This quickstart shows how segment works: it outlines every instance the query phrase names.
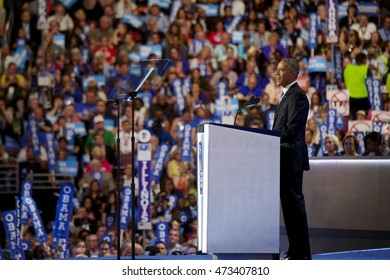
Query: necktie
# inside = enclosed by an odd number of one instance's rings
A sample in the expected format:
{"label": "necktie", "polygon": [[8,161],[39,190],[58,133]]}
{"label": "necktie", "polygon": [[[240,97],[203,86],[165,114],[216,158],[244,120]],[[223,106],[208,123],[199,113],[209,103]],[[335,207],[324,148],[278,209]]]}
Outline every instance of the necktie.
{"label": "necktie", "polygon": [[284,97],[286,92],[282,91],[281,97],[280,98],[278,104],[280,104],[280,103]]}

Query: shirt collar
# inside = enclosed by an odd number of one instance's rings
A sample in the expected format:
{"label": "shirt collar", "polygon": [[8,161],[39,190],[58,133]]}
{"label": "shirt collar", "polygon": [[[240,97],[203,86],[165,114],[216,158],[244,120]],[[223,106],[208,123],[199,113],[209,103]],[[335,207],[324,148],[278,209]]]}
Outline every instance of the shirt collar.
{"label": "shirt collar", "polygon": [[285,87],[282,87],[282,91],[284,95],[295,82],[296,84],[296,81],[293,81],[293,82],[289,84]]}

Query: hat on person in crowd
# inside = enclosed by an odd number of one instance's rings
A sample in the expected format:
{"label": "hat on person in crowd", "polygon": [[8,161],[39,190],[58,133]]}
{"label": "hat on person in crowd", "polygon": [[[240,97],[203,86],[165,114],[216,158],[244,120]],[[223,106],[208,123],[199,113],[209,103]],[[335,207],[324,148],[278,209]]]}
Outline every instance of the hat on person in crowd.
{"label": "hat on person in crowd", "polygon": [[358,110],[356,113],[356,117],[359,115],[361,115],[365,117],[366,117],[366,112],[363,110]]}
{"label": "hat on person in crowd", "polygon": [[94,117],[94,124],[101,122],[104,122],[104,119],[100,114]]}

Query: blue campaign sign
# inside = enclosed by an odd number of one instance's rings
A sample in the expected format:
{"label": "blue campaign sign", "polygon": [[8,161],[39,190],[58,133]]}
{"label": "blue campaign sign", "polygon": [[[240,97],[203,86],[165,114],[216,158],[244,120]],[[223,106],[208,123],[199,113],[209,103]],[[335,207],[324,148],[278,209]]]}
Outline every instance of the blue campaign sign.
{"label": "blue campaign sign", "polygon": [[359,14],[364,13],[368,14],[371,17],[378,17],[378,3],[368,2],[364,2],[356,1],[359,3],[356,3],[358,7]]}
{"label": "blue campaign sign", "polygon": [[[243,39],[244,31],[237,31],[237,30],[232,32],[232,43],[235,44],[239,44],[243,42]],[[253,40],[253,36],[251,33],[251,41]]]}
{"label": "blue campaign sign", "polygon": [[143,24],[143,21],[138,17],[130,13],[126,13],[122,18],[121,22],[131,25],[136,28],[140,28]]}
{"label": "blue campaign sign", "polygon": [[180,211],[179,219],[181,223],[182,226],[184,226],[188,224],[191,218],[191,216],[187,213],[183,211],[181,213]]}
{"label": "blue campaign sign", "polygon": [[382,109],[382,101],[381,84],[381,80],[379,79],[374,78],[370,77],[370,78],[365,79],[365,82],[368,93],[369,99],[370,107],[372,111],[381,111]]}
{"label": "blue campaign sign", "polygon": [[327,69],[327,59],[326,57],[318,56],[314,56],[310,58],[308,64],[308,71],[309,73],[318,72],[323,72],[325,73]]}
{"label": "blue campaign sign", "polygon": [[329,109],[328,107],[327,119],[327,123],[328,129],[327,127],[328,134],[335,135],[336,131],[335,127],[336,121],[336,115],[337,113],[335,109]]}
{"label": "blue campaign sign", "polygon": [[86,125],[82,122],[78,122],[74,123],[75,134],[78,135],[82,136],[86,136],[87,134],[85,126]]}
{"label": "blue campaign sign", "polygon": [[149,92],[142,92],[137,95],[137,99],[138,98],[142,99],[145,108],[149,108],[151,106],[152,102],[152,94]]}
{"label": "blue campaign sign", "polygon": [[327,43],[337,43],[338,41],[338,0],[328,0],[326,1],[327,7],[327,18],[328,16],[327,23]]}
{"label": "blue campaign sign", "polygon": [[35,202],[31,196],[23,196],[22,198],[23,204],[25,204],[31,218],[33,227],[34,227],[35,233],[39,242],[43,243],[47,241],[47,236],[46,231],[41,218],[39,210]]}
{"label": "blue campaign sign", "polygon": [[53,245],[54,248],[60,248],[56,251],[60,254],[60,258],[64,258],[68,256],[68,249],[67,251],[68,243],[68,239],[70,227],[70,221],[72,216],[73,210],[73,203],[74,193],[75,187],[73,183],[65,182],[60,184],[60,194],[59,198],[57,202],[56,214],[54,230],[54,237],[55,241]]}
{"label": "blue campaign sign", "polygon": [[120,228],[122,229],[126,229],[130,219],[130,215],[131,211],[130,212],[131,206],[131,202],[132,198],[131,192],[131,188],[126,186],[127,187],[123,187],[122,194],[122,199],[120,213]]}
{"label": "blue campaign sign", "polygon": [[63,48],[65,48],[66,43],[65,40],[65,34],[55,34],[52,39],[54,44]]}
{"label": "blue campaign sign", "polygon": [[162,46],[160,45],[141,45],[140,48],[140,55],[141,59],[146,59],[148,58],[150,54],[155,54],[158,59],[161,59],[162,57]]}
{"label": "blue campaign sign", "polygon": [[13,54],[13,58],[17,67],[19,70],[23,70],[27,61],[28,53],[28,51],[24,45],[19,45]]}
{"label": "blue campaign sign", "polygon": [[104,86],[106,82],[106,79],[104,75],[91,75],[83,79],[82,83],[83,89],[84,90],[86,90],[89,82],[91,81],[95,81],[97,83],[99,90],[102,90],[102,86]]}
{"label": "blue campaign sign", "polygon": [[206,15],[209,17],[213,17],[218,16],[219,10],[219,5],[211,4],[212,5],[202,4],[197,4],[197,7],[199,7],[205,10]]}
{"label": "blue campaign sign", "polygon": [[10,210],[12,211],[6,211],[2,213],[2,220],[3,220],[6,237],[9,245],[10,251],[11,259],[21,259],[25,256],[23,250],[20,250],[21,247],[18,248],[17,242],[17,238],[18,234],[20,236],[19,228],[17,227],[16,214],[14,210]]}
{"label": "blue campaign sign", "polygon": [[169,20],[171,23],[175,20],[177,13],[181,6],[182,2],[181,0],[173,0],[173,2],[171,6],[169,17]]}
{"label": "blue campaign sign", "polygon": [[[32,192],[32,181],[28,180],[24,180],[26,181],[22,181],[21,186],[21,196],[31,196]],[[26,206],[22,203],[21,208],[20,216],[20,220],[21,224],[26,225],[28,224],[28,214]]]}
{"label": "blue campaign sign", "polygon": [[152,169],[151,180],[155,182],[159,182],[164,166],[168,159],[169,155],[169,145],[167,144],[161,144],[157,149],[157,150],[154,157],[154,168]]}
{"label": "blue campaign sign", "polygon": [[71,159],[67,159],[69,160],[57,160],[57,164],[56,173],[64,174],[67,175],[71,176],[76,177],[78,172],[78,164],[77,160]]}
{"label": "blue campaign sign", "polygon": [[308,45],[309,49],[315,49],[317,46],[317,40],[318,22],[318,15],[315,13],[309,13],[309,20]]}
{"label": "blue campaign sign", "polygon": [[32,243],[30,241],[26,240],[21,240],[21,244],[24,251],[29,250],[33,249],[32,248]]}
{"label": "blue campaign sign", "polygon": [[102,187],[103,175],[101,171],[93,171],[92,174],[93,179],[98,181],[99,183],[100,189],[102,189]]}
{"label": "blue campaign sign", "polygon": [[21,206],[22,204],[20,199],[19,196],[15,196],[15,207],[16,221],[15,225],[17,228],[17,232],[20,234],[17,234],[16,239],[16,250],[18,259],[25,259],[25,257],[21,241],[21,236],[19,231],[21,223],[20,224]]}
{"label": "blue campaign sign", "polygon": [[[157,241],[161,241],[165,243],[168,247],[169,242],[168,235],[169,227],[168,222],[159,222],[155,224],[156,228],[155,231],[156,233]],[[168,251],[167,249],[167,253],[168,255]]]}
{"label": "blue campaign sign", "polygon": [[128,57],[131,61],[136,62],[140,61],[141,60],[141,56],[139,52],[132,52],[130,53],[129,53]]}
{"label": "blue campaign sign", "polygon": [[230,33],[232,33],[235,29],[236,31],[236,29],[238,25],[241,21],[242,17],[240,16],[235,16],[231,21],[226,24],[225,25],[226,30]]}
{"label": "blue campaign sign", "polygon": [[198,67],[200,72],[200,76],[205,77],[208,75],[207,66],[206,62],[202,62],[198,64]]}
{"label": "blue campaign sign", "polygon": [[326,136],[328,133],[328,126],[326,124],[322,124],[322,126],[321,124],[319,128],[320,130],[320,141],[322,149],[323,154],[324,153],[326,152],[324,144],[324,140]]}
{"label": "blue campaign sign", "polygon": [[[85,136],[87,135],[86,127],[85,129],[85,124],[82,122],[75,122],[69,123],[70,122],[66,123],[66,129],[70,129],[74,131],[74,135],[72,135],[73,138],[75,134],[76,135]],[[69,137],[68,141],[71,139]],[[68,136],[70,137],[72,136]]]}
{"label": "blue campaign sign", "polygon": [[188,123],[184,125],[184,129],[183,142],[181,152],[181,161],[184,162],[191,162],[192,160],[192,128],[191,124],[188,124]]}
{"label": "blue campaign sign", "polygon": [[274,121],[275,114],[275,110],[268,110],[267,113],[267,122],[266,126],[267,124],[267,129],[272,129]]}
{"label": "blue campaign sign", "polygon": [[344,116],[342,115],[336,114],[336,118],[335,116],[336,120],[335,125],[336,130],[343,130],[344,128]]}
{"label": "blue campaign sign", "polygon": [[364,141],[365,133],[363,132],[353,132],[354,136],[358,139],[359,143],[358,152],[359,155],[363,155],[365,152],[365,148]]}
{"label": "blue campaign sign", "polygon": [[70,9],[77,1],[78,0],[60,0],[62,4],[67,8],[65,9]]}
{"label": "blue campaign sign", "polygon": [[149,7],[154,4],[156,4],[162,9],[168,9],[170,8],[171,0],[148,0],[148,5]]}
{"label": "blue campaign sign", "polygon": [[65,131],[65,136],[67,140],[67,149],[72,150],[74,149],[75,136],[75,132],[73,128],[66,128]]}
{"label": "blue campaign sign", "polygon": [[170,207],[170,209],[172,209],[176,208],[178,201],[178,197],[175,195],[167,195],[168,203]]}
{"label": "blue campaign sign", "polygon": [[338,50],[337,49],[334,53],[334,74],[337,81],[342,82],[343,80],[343,54]]}
{"label": "blue campaign sign", "polygon": [[33,156],[38,157],[41,155],[40,144],[38,134],[38,127],[36,119],[33,117],[29,117],[28,123],[29,131],[29,135],[31,140],[33,153]]}
{"label": "blue campaign sign", "polygon": [[80,198],[76,197],[74,197],[73,200],[73,209],[74,213],[76,213],[78,209],[79,209],[81,205]]}
{"label": "blue campaign sign", "polygon": [[109,213],[108,215],[107,213],[106,222],[106,226],[108,230],[112,229],[114,227],[116,218],[115,217],[115,213]]}
{"label": "blue campaign sign", "polygon": [[55,145],[54,140],[55,142],[55,137],[53,132],[47,132],[46,135],[46,145],[48,160],[48,169],[51,171],[55,171],[56,167],[56,162]]}
{"label": "blue campaign sign", "polygon": [[140,161],[139,160],[138,175],[139,186],[138,205],[138,221],[141,223],[147,223],[151,222],[151,208],[150,210],[151,202],[151,193],[150,164],[150,160],[144,160]]}
{"label": "blue campaign sign", "polygon": [[313,145],[307,145],[308,151],[308,156],[311,157],[315,156],[315,152],[314,154],[315,149]]}
{"label": "blue campaign sign", "polygon": [[47,16],[47,0],[38,0],[37,3],[38,8],[37,21],[36,25],[38,30],[42,30],[46,28],[48,29]]}
{"label": "blue campaign sign", "polygon": [[114,126],[115,122],[114,119],[105,119],[104,121],[104,125],[105,129],[109,131],[113,131],[114,130]]}
{"label": "blue campaign sign", "polygon": [[11,152],[19,152],[20,150],[20,146],[17,140],[11,137],[7,136],[5,136],[5,145],[6,151]]}
{"label": "blue campaign sign", "polygon": [[112,248],[113,244],[113,236],[110,234],[101,234],[100,239],[102,242],[103,240],[108,242],[110,244],[110,248]]}
{"label": "blue campaign sign", "polygon": [[186,104],[183,91],[183,83],[181,79],[179,78],[174,80],[173,80],[172,84],[173,88],[173,91],[176,98],[176,103],[179,116],[180,115],[181,115],[183,111]]}
{"label": "blue campaign sign", "polygon": [[190,45],[189,48],[189,53],[193,55],[196,55],[200,53],[203,48],[206,44],[206,41],[204,40],[194,39]]}
{"label": "blue campaign sign", "polygon": [[190,78],[185,78],[183,81],[183,92],[184,96],[185,96],[189,95],[192,87],[192,83]]}
{"label": "blue campaign sign", "polygon": [[223,80],[221,80],[219,81],[217,86],[218,86],[217,90],[219,99],[220,99],[224,96],[227,95],[228,89],[228,85],[227,81]]}

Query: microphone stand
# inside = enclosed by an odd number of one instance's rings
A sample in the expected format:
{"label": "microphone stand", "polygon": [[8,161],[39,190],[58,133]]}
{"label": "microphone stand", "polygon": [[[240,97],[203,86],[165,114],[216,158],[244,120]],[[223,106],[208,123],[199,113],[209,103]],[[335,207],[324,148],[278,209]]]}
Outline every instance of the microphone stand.
{"label": "microphone stand", "polygon": [[[134,124],[135,118],[135,104],[134,100],[137,95],[137,90],[132,92],[128,93],[132,105],[131,128],[131,144],[132,148],[131,161],[132,165],[131,188],[131,194],[132,198],[131,209],[131,229],[132,233],[131,237],[132,251],[132,260],[135,260],[135,234],[136,230],[135,219],[135,206],[136,202],[135,197],[135,153],[135,138],[134,134],[135,130]],[[121,253],[120,250],[121,237],[120,222],[120,201],[121,197],[120,193],[121,191],[120,187],[121,173],[120,143],[120,104],[118,100],[115,100],[115,104],[117,105],[117,116],[118,125],[117,136],[117,145],[116,149],[117,163],[118,168],[116,176],[117,185],[116,188],[116,216],[117,238],[117,260],[120,260]]]}
{"label": "microphone stand", "polygon": [[241,110],[240,105],[238,109],[236,112],[234,121],[233,125],[235,126],[236,124],[237,117],[240,112],[241,114]]}
{"label": "microphone stand", "polygon": [[132,239],[131,237],[132,251],[132,260],[135,260],[135,234],[136,230],[135,219],[135,206],[136,202],[135,197],[135,138],[134,136],[135,128],[134,124],[135,120],[135,102],[134,100],[137,95],[138,91],[133,91],[128,94],[130,98],[132,106],[132,115],[131,136],[131,143],[132,149],[131,160],[132,166],[131,187],[131,195],[132,199],[131,210],[131,227],[132,235],[131,233]]}
{"label": "microphone stand", "polygon": [[[249,107],[257,104],[261,99],[260,97],[256,97],[252,95],[249,101],[247,101],[243,107]],[[235,115],[234,124],[232,125],[236,125],[236,122],[238,114],[241,113],[242,106],[241,108],[240,105]]]}
{"label": "microphone stand", "polygon": [[117,164],[116,185],[116,217],[117,237],[116,241],[117,251],[117,260],[120,260],[121,253],[120,246],[121,240],[120,219],[120,197],[121,199],[120,192],[120,181],[121,169],[120,148],[120,104],[119,100],[115,100],[114,102],[117,107],[117,118],[118,126],[117,133],[116,160]]}
{"label": "microphone stand", "polygon": [[[152,62],[153,65],[157,61],[157,67],[146,67],[146,71],[141,80],[137,85],[135,89],[131,91],[119,87],[119,90],[112,92],[116,96],[112,99],[117,105],[117,119],[118,123],[117,140],[117,150],[116,148],[118,170],[116,176],[117,180],[116,191],[116,215],[117,237],[117,259],[120,260],[120,243],[121,239],[120,220],[120,191],[121,171],[120,148],[120,102],[130,100],[132,104],[131,129],[131,142],[132,150],[131,161],[132,167],[131,190],[132,201],[131,204],[131,226],[132,236],[131,240],[132,248],[132,260],[135,260],[135,231],[136,233],[135,212],[136,203],[135,196],[135,138],[134,134],[135,126],[134,127],[135,119],[135,104],[134,100],[143,85],[151,75],[155,69],[159,70],[159,74],[161,74],[165,71],[168,64],[169,64],[169,60],[146,60],[141,62],[141,66],[142,62],[145,68],[146,64]],[[127,98],[122,100],[122,96]],[[134,77],[137,78],[138,74]]]}

